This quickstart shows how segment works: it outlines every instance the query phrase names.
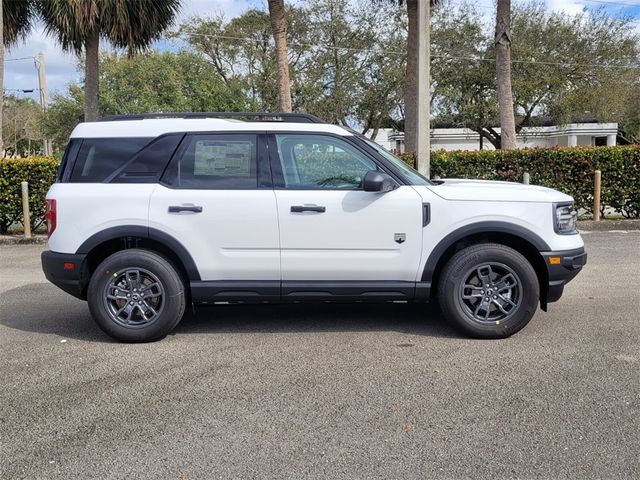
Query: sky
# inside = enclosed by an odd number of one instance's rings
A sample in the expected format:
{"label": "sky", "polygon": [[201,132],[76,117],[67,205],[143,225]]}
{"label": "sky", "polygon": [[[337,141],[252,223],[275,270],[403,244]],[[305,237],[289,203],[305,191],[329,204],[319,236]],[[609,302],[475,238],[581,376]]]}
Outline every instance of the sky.
{"label": "sky", "polygon": [[[27,39],[5,52],[5,71],[4,86],[6,93],[28,96],[38,100],[38,81],[33,59],[10,61],[14,59],[37,56],[39,52],[44,52],[48,88],[50,97],[55,92],[64,93],[69,83],[77,81],[81,78],[77,68],[78,60],[74,55],[63,52],[55,41],[45,36],[42,27],[38,25]],[[250,7],[267,10],[267,0],[183,0],[181,11],[177,19],[176,25],[194,16],[208,16],[222,13],[229,18],[237,16]],[[602,8],[614,15],[628,15],[638,18],[638,29],[640,33],[640,0],[544,0],[548,10],[564,11],[570,14],[580,13],[584,8],[591,9]],[[488,22],[492,17],[495,8],[494,0],[474,0],[478,7],[487,12]],[[34,93],[26,94],[15,91],[33,89]],[[157,48],[165,48],[166,42],[158,42]],[[296,4],[305,0],[294,0]]]}

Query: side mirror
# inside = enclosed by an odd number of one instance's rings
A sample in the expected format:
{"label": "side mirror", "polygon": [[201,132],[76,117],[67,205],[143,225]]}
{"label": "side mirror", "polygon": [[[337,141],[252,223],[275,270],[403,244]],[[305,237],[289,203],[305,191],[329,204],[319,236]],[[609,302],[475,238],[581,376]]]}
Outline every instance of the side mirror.
{"label": "side mirror", "polygon": [[386,173],[375,170],[371,170],[366,173],[363,182],[363,190],[369,192],[379,192],[383,193],[394,190],[397,186],[394,180]]}

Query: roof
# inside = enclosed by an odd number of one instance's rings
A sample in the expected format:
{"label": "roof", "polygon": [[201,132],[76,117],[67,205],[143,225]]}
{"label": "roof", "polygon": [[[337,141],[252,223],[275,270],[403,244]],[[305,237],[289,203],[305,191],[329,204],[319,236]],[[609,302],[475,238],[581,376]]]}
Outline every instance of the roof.
{"label": "roof", "polygon": [[344,136],[349,136],[353,134],[339,126],[329,124],[317,123],[241,121],[234,119],[208,118],[150,118],[138,120],[113,120],[101,122],[90,122],[78,124],[71,134],[71,138],[97,138],[132,137],[155,137],[165,133],[180,132],[207,132],[214,131],[218,132],[267,131],[324,132]]}

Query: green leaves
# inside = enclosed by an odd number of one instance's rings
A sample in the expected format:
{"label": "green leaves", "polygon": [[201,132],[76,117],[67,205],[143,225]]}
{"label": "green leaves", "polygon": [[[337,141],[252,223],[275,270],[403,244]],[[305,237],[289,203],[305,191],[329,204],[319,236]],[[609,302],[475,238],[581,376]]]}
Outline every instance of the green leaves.
{"label": "green leaves", "polygon": [[25,159],[0,159],[0,234],[6,234],[9,227],[13,224],[22,222],[21,182],[26,180],[29,184],[29,200],[31,212],[31,225],[34,230],[44,221],[45,196],[50,186],[55,182],[56,174],[60,162],[51,157],[30,157]]}
{"label": "green leaves", "polygon": [[[593,195],[593,177],[595,169],[602,171],[602,183],[601,204],[611,208],[617,213],[630,218],[640,218],[640,145],[630,146],[584,148],[565,148],[465,151],[436,151],[431,153],[431,175],[443,178],[466,178],[522,182],[523,172],[529,172],[531,184],[541,185],[556,189],[574,197],[577,207],[592,213]],[[412,167],[416,159],[412,153],[400,155]]]}

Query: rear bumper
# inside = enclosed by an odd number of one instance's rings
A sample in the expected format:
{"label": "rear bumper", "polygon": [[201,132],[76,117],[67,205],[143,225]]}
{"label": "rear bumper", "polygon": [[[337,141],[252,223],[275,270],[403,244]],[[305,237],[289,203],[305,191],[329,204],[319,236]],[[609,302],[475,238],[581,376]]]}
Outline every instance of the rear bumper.
{"label": "rear bumper", "polygon": [[548,288],[546,296],[543,299],[544,304],[559,300],[563,293],[564,286],[576,276],[587,262],[587,254],[583,247],[576,249],[563,251],[541,252],[543,258],[547,269],[548,277]]}
{"label": "rear bumper", "polygon": [[86,255],[59,253],[48,251],[44,251],[41,255],[42,268],[46,278],[52,283],[64,291],[80,299],[86,299],[85,290],[88,280],[85,275],[85,259]]}

